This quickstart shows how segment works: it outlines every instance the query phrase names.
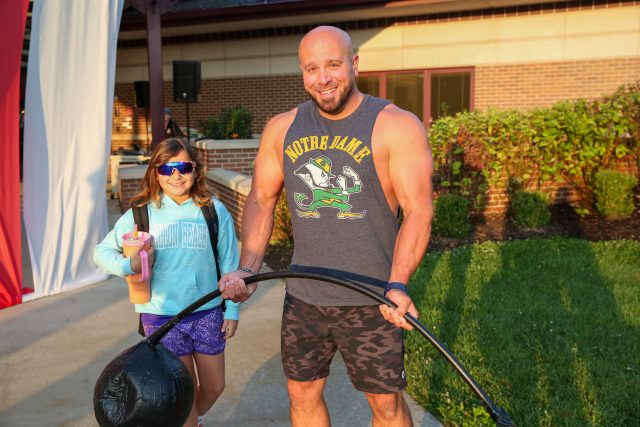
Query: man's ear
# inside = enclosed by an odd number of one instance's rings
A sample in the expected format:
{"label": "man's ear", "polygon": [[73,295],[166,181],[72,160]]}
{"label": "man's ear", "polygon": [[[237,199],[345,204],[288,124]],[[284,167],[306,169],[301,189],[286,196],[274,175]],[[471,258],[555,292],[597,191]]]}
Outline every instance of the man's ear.
{"label": "man's ear", "polygon": [[355,76],[359,75],[358,74],[359,57],[358,55],[354,55],[352,58],[352,65],[354,72]]}

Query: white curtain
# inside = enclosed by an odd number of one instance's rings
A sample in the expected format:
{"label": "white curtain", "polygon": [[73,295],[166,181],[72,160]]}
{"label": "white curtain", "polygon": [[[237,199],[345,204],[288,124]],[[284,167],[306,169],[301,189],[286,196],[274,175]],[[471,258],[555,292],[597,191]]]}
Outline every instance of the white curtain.
{"label": "white curtain", "polygon": [[50,295],[98,282],[107,277],[92,262],[93,248],[107,232],[106,177],[111,140],[111,116],[113,101],[117,39],[124,0],[35,0],[33,8],[25,106],[24,174],[23,178],[24,218],[34,280],[34,293],[25,296],[24,300]]}

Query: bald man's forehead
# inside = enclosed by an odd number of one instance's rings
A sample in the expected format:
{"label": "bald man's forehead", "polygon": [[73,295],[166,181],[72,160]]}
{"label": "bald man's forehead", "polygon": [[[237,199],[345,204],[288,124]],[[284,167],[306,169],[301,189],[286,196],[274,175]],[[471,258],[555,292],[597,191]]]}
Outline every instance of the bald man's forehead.
{"label": "bald man's forehead", "polygon": [[331,38],[321,38],[317,39],[309,39],[301,43],[299,51],[299,60],[301,65],[304,65],[308,63],[314,63],[330,61],[349,62],[353,56],[353,52],[349,47],[335,39]]}
{"label": "bald man's forehead", "polygon": [[314,46],[320,44],[332,44],[336,47],[339,47],[345,50],[350,54],[354,53],[351,40],[348,34],[340,29],[335,27],[322,26],[314,29],[307,33],[302,39],[300,43],[299,51],[309,46]]}

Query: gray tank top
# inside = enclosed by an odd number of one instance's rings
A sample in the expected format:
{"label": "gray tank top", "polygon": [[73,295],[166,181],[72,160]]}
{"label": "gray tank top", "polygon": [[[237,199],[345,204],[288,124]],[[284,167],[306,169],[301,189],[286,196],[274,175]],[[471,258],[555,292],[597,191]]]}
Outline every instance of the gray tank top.
{"label": "gray tank top", "polygon": [[[291,269],[295,271],[306,271],[333,275],[357,281],[381,294],[389,278],[394,247],[399,225],[386,200],[374,165],[371,142],[373,128],[378,114],[390,102],[366,95],[359,106],[350,116],[340,120],[331,120],[321,116],[312,100],[301,104],[285,138],[283,155],[286,197],[293,225],[294,247]],[[372,299],[355,291],[336,285],[314,280],[288,279],[286,292],[310,304],[345,306],[378,304]]]}

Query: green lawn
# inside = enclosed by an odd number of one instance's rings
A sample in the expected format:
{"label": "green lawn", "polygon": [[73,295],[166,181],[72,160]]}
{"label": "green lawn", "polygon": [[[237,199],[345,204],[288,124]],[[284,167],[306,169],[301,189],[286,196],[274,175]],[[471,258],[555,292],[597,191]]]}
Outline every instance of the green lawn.
{"label": "green lawn", "polygon": [[[427,254],[411,282],[410,292],[421,314],[420,321],[451,350],[498,406],[504,406],[517,426],[640,426],[640,241],[591,242],[559,238],[476,244],[441,253]],[[493,425],[481,402],[440,354],[416,331],[406,334],[408,392],[446,425],[464,426]]]}

